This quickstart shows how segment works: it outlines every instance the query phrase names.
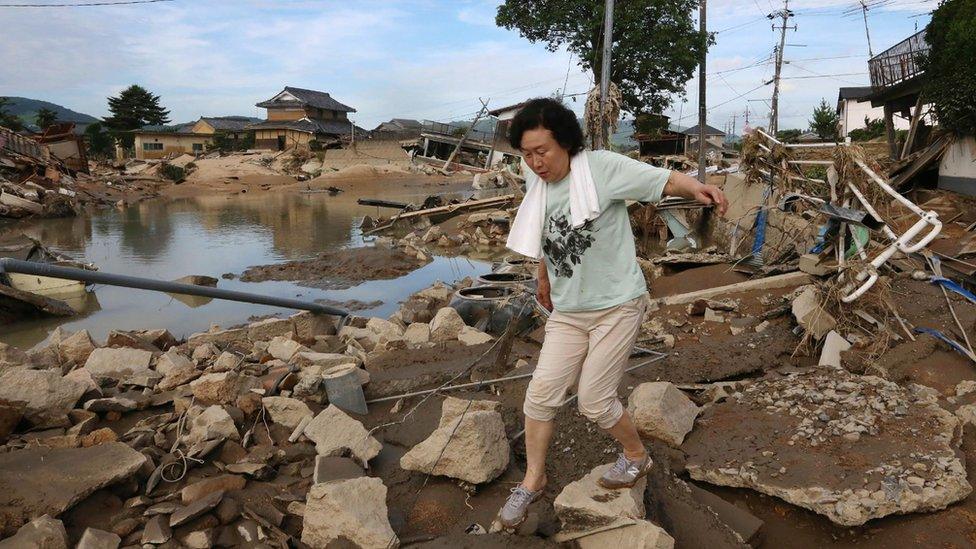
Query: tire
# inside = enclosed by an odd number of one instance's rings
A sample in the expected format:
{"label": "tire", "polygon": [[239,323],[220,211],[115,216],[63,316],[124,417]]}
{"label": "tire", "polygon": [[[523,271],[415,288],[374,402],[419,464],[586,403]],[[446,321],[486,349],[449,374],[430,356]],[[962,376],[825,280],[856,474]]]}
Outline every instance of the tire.
{"label": "tire", "polygon": [[510,286],[485,285],[462,289],[456,292],[449,305],[457,311],[466,324],[496,336],[501,335],[514,318],[520,332],[532,325],[535,308],[535,297],[533,293],[517,290]]}

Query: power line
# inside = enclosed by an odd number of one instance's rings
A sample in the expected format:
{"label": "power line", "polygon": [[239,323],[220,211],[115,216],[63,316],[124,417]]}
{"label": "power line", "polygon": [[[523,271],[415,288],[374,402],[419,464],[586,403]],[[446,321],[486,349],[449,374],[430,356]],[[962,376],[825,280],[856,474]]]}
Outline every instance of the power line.
{"label": "power line", "polygon": [[175,0],[120,0],[118,1],[84,2],[57,4],[0,4],[0,8],[55,8],[78,7],[115,6],[124,5],[145,4],[165,2],[171,2]]}
{"label": "power line", "polygon": [[750,90],[730,99],[720,103],[711,106],[707,110],[712,110],[719,107],[737,100],[750,94],[768,85],[768,83],[763,83],[758,86]]}

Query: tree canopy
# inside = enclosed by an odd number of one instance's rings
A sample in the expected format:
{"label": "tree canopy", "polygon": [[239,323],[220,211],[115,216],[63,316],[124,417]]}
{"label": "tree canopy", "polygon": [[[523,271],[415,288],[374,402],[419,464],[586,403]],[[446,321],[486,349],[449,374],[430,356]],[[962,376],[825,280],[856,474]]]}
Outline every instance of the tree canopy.
{"label": "tree canopy", "polygon": [[943,0],[934,12],[926,31],[926,40],[931,47],[923,64],[926,80],[923,94],[925,101],[933,103],[940,126],[967,135],[976,134],[976,65],[976,0]]}
{"label": "tree canopy", "polygon": [[36,112],[35,119],[35,124],[43,130],[51,126],[57,122],[57,118],[58,116],[56,112],[50,109],[42,108]]}
{"label": "tree canopy", "polygon": [[813,112],[813,119],[809,121],[811,131],[815,132],[821,139],[828,140],[836,140],[839,120],[839,116],[833,107],[829,105],[825,99],[822,99],[819,105]]}
{"label": "tree canopy", "polygon": [[108,98],[108,104],[111,116],[104,120],[104,124],[116,134],[116,138],[121,140],[126,147],[131,148],[134,138],[129,132],[147,125],[163,125],[169,122],[169,111],[160,106],[160,97],[137,85],[132,85],[117,96]]}
{"label": "tree canopy", "polygon": [[8,108],[10,101],[10,99],[6,97],[0,97],[0,125],[14,131],[19,131],[23,129],[23,123],[18,117],[8,112]]}
{"label": "tree canopy", "polygon": [[[672,96],[683,94],[685,84],[692,76],[704,52],[713,40],[698,33],[693,15],[699,0],[630,0],[615,4],[610,78],[619,86],[623,99],[622,110],[635,116],[645,113],[659,113],[670,105]],[[594,81],[598,81],[602,65],[604,0],[506,0],[497,10],[496,25],[517,31],[531,42],[543,42],[551,52],[564,47],[577,56],[581,67],[594,73]]]}

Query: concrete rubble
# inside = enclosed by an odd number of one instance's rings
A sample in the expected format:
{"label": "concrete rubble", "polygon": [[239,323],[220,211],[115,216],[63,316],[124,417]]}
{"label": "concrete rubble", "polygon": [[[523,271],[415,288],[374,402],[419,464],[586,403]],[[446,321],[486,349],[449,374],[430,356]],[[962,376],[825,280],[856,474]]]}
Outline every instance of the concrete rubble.
{"label": "concrete rubble", "polygon": [[628,410],[641,436],[661,440],[674,447],[680,446],[686,436],[692,429],[700,410],[693,402],[670,382],[649,382],[637,386],[628,399]]}
{"label": "concrete rubble", "polygon": [[382,446],[375,438],[370,435],[360,422],[352,418],[331,404],[316,416],[305,428],[304,433],[307,438],[315,443],[316,451],[319,455],[328,456],[338,456],[349,454],[365,467],[368,461],[378,455]]}
{"label": "concrete rubble", "polygon": [[324,548],[340,540],[346,540],[358,547],[369,548],[399,547],[399,541],[389,522],[386,503],[387,488],[379,478],[362,477],[355,479],[339,480],[313,485],[308,494],[304,516],[301,541],[311,547]]}
{"label": "concrete rubble", "polygon": [[750,488],[822,514],[839,525],[858,526],[872,519],[889,515],[941,509],[969,495],[973,491],[956,451],[959,444],[959,421],[924,391],[911,391],[875,376],[859,376],[830,369],[805,372],[753,383],[724,401],[707,408],[682,448],[688,455],[687,469],[693,479],[721,485]]}
{"label": "concrete rubble", "polygon": [[645,511],[643,495],[647,479],[641,479],[631,489],[608,490],[598,486],[597,481],[613,464],[605,464],[596,467],[582,478],[569,484],[559,493],[554,502],[555,511],[562,524],[562,529],[556,541],[566,541],[617,528],[638,524],[645,516]]}

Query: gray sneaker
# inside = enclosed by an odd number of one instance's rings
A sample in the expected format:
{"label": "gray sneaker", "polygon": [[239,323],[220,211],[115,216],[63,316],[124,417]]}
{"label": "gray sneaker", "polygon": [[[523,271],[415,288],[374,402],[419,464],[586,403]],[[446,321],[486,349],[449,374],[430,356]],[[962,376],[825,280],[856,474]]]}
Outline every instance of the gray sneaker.
{"label": "gray sneaker", "polygon": [[498,519],[503,528],[508,529],[513,529],[519,527],[526,518],[529,505],[542,497],[544,489],[536,491],[529,491],[520,484],[515,488],[513,488],[505,504],[499,512]]}
{"label": "gray sneaker", "polygon": [[616,462],[598,481],[599,486],[608,489],[617,489],[633,487],[641,478],[647,475],[653,464],[653,462],[649,455],[641,460],[633,461],[627,459],[623,453],[620,453]]}

